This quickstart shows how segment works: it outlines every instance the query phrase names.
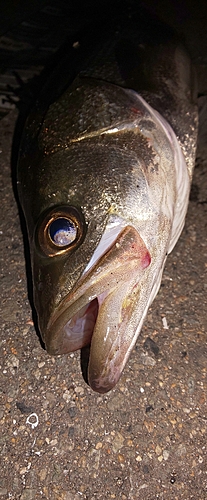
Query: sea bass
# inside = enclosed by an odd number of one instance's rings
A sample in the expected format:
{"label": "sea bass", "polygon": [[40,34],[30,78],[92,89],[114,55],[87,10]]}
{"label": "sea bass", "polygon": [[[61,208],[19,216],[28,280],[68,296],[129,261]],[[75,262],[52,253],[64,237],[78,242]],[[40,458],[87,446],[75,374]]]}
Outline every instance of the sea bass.
{"label": "sea bass", "polygon": [[[179,238],[184,225],[195,158],[197,134],[197,117],[196,94],[194,90],[194,75],[189,57],[183,48],[168,31],[144,21],[148,29],[139,28],[143,23],[134,16],[123,26],[109,30],[89,55],[85,58],[85,43],[80,41],[73,50],[73,69],[68,68],[68,83],[58,95],[48,100],[48,93],[58,84],[53,77],[27,121],[20,149],[18,164],[18,192],[28,228],[34,289],[34,302],[38,317],[39,328],[48,353],[54,355],[65,354],[90,345],[88,368],[88,383],[95,392],[104,393],[112,389],[118,381],[139,334],[148,309],[159,289],[166,259]],[[82,49],[84,64],[80,67]]]}

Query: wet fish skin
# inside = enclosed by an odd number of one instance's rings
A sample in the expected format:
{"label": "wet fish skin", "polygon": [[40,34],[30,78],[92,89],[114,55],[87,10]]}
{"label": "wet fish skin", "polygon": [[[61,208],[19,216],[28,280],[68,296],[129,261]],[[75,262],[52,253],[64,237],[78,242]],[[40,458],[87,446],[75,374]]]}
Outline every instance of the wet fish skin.
{"label": "wet fish skin", "polygon": [[[176,243],[184,224],[195,157],[197,130],[197,113],[193,83],[194,77],[190,61],[184,50],[171,38],[163,43],[154,42],[141,44],[133,24],[131,32],[128,27],[106,43],[106,51],[101,51],[102,57],[96,56],[91,64],[77,75],[73,82],[58,100],[50,105],[48,110],[37,109],[31,114],[26,127],[20,151],[18,170],[19,196],[25,215],[29,235],[34,287],[34,301],[38,316],[40,330],[48,352],[58,354],[69,352],[91,342],[89,366],[89,383],[94,390],[103,393],[111,389],[118,380],[135,343],[148,309],[159,288],[166,257]],[[55,247],[49,241],[53,254],[49,254],[44,240],[49,235],[44,229],[54,210],[67,216],[73,212],[75,206],[78,215],[75,223],[82,233],[78,242],[63,249]],[[120,230],[92,266],[88,267],[106,231],[112,231],[113,225]],[[89,326],[82,332],[74,333],[71,321],[75,324],[83,319],[93,325],[93,336]],[[168,124],[174,129],[177,138]]]}

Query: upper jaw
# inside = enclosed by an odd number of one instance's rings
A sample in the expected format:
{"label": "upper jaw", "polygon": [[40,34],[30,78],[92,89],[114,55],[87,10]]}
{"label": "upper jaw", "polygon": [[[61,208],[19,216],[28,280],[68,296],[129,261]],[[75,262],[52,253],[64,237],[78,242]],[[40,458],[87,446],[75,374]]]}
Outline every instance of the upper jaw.
{"label": "upper jaw", "polygon": [[113,243],[97,261],[93,266],[86,271],[50,317],[45,334],[45,345],[50,354],[61,354],[73,351],[91,343],[91,347],[88,376],[91,387],[98,392],[107,392],[115,385],[125,364],[131,344],[131,339],[127,339],[127,328],[137,297],[139,280],[150,263],[150,256],[145,244],[135,228],[131,226],[125,226]]}

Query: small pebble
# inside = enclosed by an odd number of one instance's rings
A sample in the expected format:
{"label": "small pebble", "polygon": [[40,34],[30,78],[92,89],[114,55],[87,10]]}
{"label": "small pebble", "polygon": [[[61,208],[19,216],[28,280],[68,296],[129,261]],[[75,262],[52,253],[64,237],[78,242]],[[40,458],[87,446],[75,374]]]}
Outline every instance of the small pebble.
{"label": "small pebble", "polygon": [[101,442],[99,442],[96,444],[96,448],[97,450],[102,448],[102,446],[103,446]]}
{"label": "small pebble", "polygon": [[123,447],[124,439],[124,438],[121,433],[117,432],[115,436],[112,444],[113,452],[115,453]]}
{"label": "small pebble", "polygon": [[25,488],[23,492],[20,497],[20,500],[34,500],[36,497],[36,493],[37,493],[35,489],[31,489]]}
{"label": "small pebble", "polygon": [[163,457],[165,461],[167,461],[169,457],[170,454],[168,450],[164,450],[163,453]]}
{"label": "small pebble", "polygon": [[160,455],[162,453],[162,449],[158,444],[155,449],[155,453],[158,455]]}

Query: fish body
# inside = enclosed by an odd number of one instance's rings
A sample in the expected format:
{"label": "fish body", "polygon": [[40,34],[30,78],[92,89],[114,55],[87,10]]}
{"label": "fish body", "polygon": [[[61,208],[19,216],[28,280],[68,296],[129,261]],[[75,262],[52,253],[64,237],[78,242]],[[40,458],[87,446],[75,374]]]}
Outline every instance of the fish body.
{"label": "fish body", "polygon": [[117,30],[111,30],[104,41],[71,79],[61,95],[48,105],[46,92],[40,100],[27,122],[20,150],[18,165],[18,182],[19,196],[26,219],[30,245],[34,290],[34,299],[40,331],[47,350],[51,355],[64,354],[90,345],[88,380],[92,389],[101,393],[109,391],[117,383],[138,336],[148,309],[159,289],[166,258],[176,244],[184,225],[195,158],[197,131],[197,110],[194,90],[194,77],[189,57],[177,41],[165,31],[160,36],[160,29],[148,28],[147,35],[136,16]]}

